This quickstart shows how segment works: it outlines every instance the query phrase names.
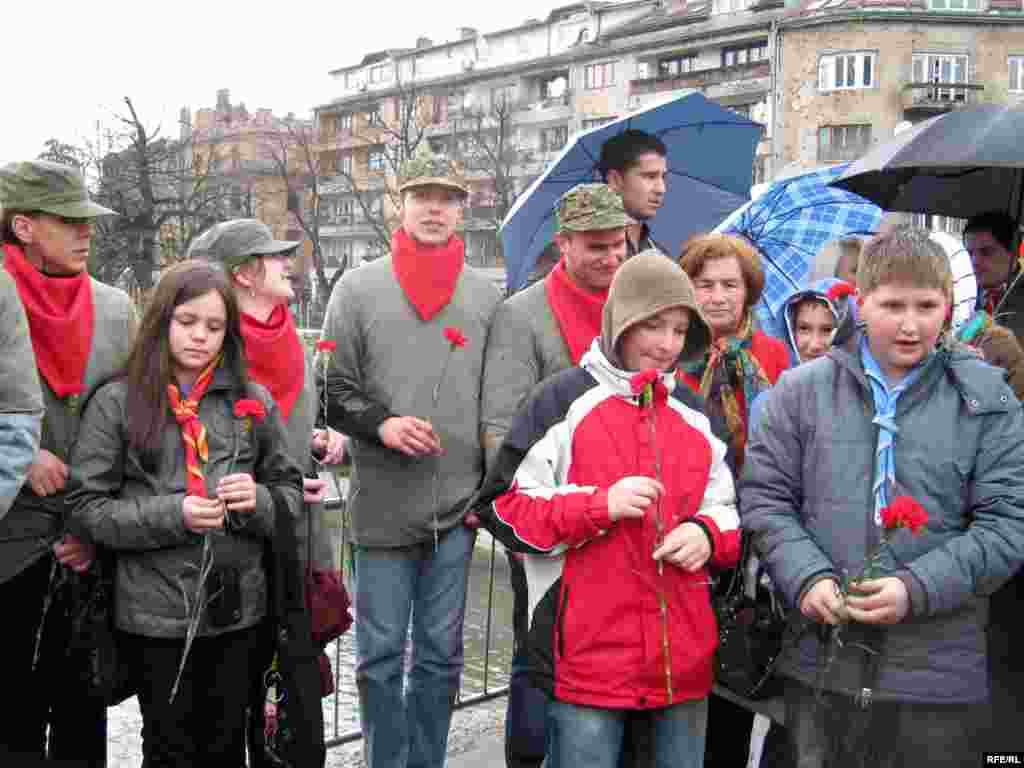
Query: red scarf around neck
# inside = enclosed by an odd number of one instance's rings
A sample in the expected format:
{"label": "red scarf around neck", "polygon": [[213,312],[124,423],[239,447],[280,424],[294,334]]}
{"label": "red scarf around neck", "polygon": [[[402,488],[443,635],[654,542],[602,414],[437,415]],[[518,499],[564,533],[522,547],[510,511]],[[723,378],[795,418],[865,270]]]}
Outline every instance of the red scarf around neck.
{"label": "red scarf around neck", "polygon": [[56,277],[45,275],[28,262],[21,248],[11,244],[4,244],[5,266],[15,282],[28,319],[32,344],[39,372],[59,399],[80,394],[84,387],[84,379],[90,353],[95,321],[92,286],[87,272],[72,277]]}
{"label": "red scarf around neck", "polygon": [[564,258],[551,271],[545,279],[546,290],[549,302],[562,334],[569,348],[573,363],[577,364],[602,330],[602,313],[608,294],[607,290],[597,293],[590,292],[583,289],[574,282],[566,270]]}
{"label": "red scarf around neck", "polygon": [[400,228],[392,235],[392,260],[394,273],[404,293],[423,321],[428,321],[449,303],[453,295],[464,264],[464,243],[456,237],[451,237],[446,245],[438,247],[423,245],[408,235],[404,229]]}
{"label": "red scarf around neck", "polygon": [[241,314],[241,331],[244,342],[248,371],[252,379],[268,389],[279,407],[286,422],[296,401],[304,386],[305,366],[304,350],[296,329],[293,317],[285,305],[277,305],[265,323],[246,313]]}
{"label": "red scarf around neck", "polygon": [[186,399],[182,399],[178,386],[172,383],[167,385],[167,393],[172,411],[181,431],[184,446],[186,462],[186,489],[188,495],[208,498],[203,467],[209,457],[206,429],[198,417],[199,404],[206,392],[223,357],[219,355],[200,373]]}

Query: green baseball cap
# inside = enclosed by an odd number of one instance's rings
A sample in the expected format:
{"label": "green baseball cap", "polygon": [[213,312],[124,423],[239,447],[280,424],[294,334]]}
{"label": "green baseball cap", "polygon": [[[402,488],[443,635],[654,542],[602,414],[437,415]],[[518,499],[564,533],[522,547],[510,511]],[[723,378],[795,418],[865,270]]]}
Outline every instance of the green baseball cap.
{"label": "green baseball cap", "polygon": [[437,186],[457,192],[464,197],[468,197],[469,191],[464,180],[458,172],[453,163],[444,158],[435,156],[427,149],[420,149],[415,155],[404,162],[399,173],[399,184],[398,191],[399,195],[410,189],[429,186]]}
{"label": "green baseball cap", "polygon": [[252,257],[284,253],[296,249],[301,245],[301,241],[289,241],[275,240],[268,226],[256,219],[233,219],[213,225],[193,241],[188,250],[187,258],[201,259],[222,264],[229,270],[234,270]]}
{"label": "green baseball cap", "polygon": [[583,183],[563,194],[559,201],[556,211],[556,230],[582,231],[615,229],[625,227],[636,222],[625,211],[621,196],[604,183]]}
{"label": "green baseball cap", "polygon": [[103,215],[119,215],[115,211],[91,201],[83,176],[77,168],[48,161],[34,160],[9,163],[0,169],[0,207],[9,210],[46,213],[67,218],[91,218]]}

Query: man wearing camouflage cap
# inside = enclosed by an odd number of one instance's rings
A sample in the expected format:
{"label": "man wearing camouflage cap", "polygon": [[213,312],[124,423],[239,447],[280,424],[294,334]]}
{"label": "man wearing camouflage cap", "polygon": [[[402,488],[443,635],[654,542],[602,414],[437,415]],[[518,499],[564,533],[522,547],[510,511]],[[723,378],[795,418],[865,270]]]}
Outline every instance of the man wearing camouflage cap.
{"label": "man wearing camouflage cap", "polygon": [[[561,258],[545,278],[506,300],[496,314],[487,348],[482,395],[482,433],[489,468],[520,404],[542,380],[577,363],[595,338],[600,336],[602,311],[613,276],[627,256],[626,227],[634,222],[624,210],[622,197],[603,183],[580,184],[562,195],[556,210],[556,242]],[[531,686],[525,674],[525,645],[527,599],[523,566],[518,557],[509,557],[515,600],[516,655],[514,659],[506,725],[506,757],[509,768],[539,766],[544,756],[545,693]]]}
{"label": "man wearing camouflage cap", "polygon": [[[486,338],[501,295],[488,278],[464,263],[464,246],[454,234],[468,189],[447,170],[416,159],[415,167],[406,169],[401,187],[401,227],[393,234],[390,255],[346,272],[331,294],[322,339],[337,344],[329,359],[327,378],[328,424],[349,437],[354,470],[350,502],[355,542],[356,674],[367,768],[439,768],[444,764],[449,723],[462,669],[462,627],[474,533],[462,524],[467,503],[482,478],[483,458],[479,434],[479,396]],[[411,667],[403,696],[403,668],[411,613],[412,631]]]}
{"label": "man wearing camouflage cap", "polygon": [[127,294],[90,278],[86,271],[94,217],[116,213],[91,201],[81,173],[68,166],[42,161],[13,162],[0,169],[0,233],[5,268],[14,281],[26,315],[45,411],[40,448],[18,497],[0,523],[0,561],[3,565],[0,599],[5,607],[8,689],[17,693],[17,706],[9,707],[0,727],[0,752],[42,758],[45,748],[46,726],[49,722],[49,757],[59,759],[73,758],[83,765],[104,765],[106,751],[105,712],[74,688],[79,673],[62,665],[70,631],[64,607],[49,611],[42,636],[43,655],[33,672],[36,633],[42,621],[44,598],[58,572],[54,562],[80,573],[89,570],[94,553],[91,543],[61,532],[65,513],[65,491],[69,476],[68,457],[79,431],[80,407],[99,383],[113,375],[126,360],[136,327],[134,307]]}

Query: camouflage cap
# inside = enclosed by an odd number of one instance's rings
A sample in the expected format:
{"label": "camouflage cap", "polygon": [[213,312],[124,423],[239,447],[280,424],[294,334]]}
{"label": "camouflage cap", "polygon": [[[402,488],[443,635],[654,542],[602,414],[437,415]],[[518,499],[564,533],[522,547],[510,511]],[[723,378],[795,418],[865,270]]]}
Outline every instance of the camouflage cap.
{"label": "camouflage cap", "polygon": [[576,186],[561,196],[556,211],[556,230],[582,231],[614,229],[624,227],[635,222],[625,211],[623,201],[619,194],[603,183],[585,183]]}
{"label": "camouflage cap", "polygon": [[428,149],[419,151],[402,165],[399,175],[399,184],[398,191],[399,195],[403,194],[406,190],[426,186],[436,186],[455,191],[466,197],[470,193],[464,181],[451,161],[433,155]]}
{"label": "camouflage cap", "polygon": [[47,161],[34,160],[12,162],[0,168],[0,207],[6,210],[47,213],[68,218],[91,218],[103,215],[118,215],[117,212],[91,201],[84,178],[78,169],[71,166]]}
{"label": "camouflage cap", "polygon": [[275,240],[269,227],[257,219],[235,219],[213,225],[193,241],[188,250],[187,257],[223,264],[229,270],[234,270],[255,256],[278,254],[293,250],[301,246],[301,241],[285,241]]}

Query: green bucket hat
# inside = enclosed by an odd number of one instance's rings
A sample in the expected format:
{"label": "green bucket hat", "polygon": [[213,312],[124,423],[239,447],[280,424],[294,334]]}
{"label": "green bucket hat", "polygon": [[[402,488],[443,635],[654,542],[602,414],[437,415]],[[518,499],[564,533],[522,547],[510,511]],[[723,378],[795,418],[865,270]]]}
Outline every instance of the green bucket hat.
{"label": "green bucket hat", "polygon": [[35,160],[12,162],[0,168],[0,207],[6,210],[46,213],[67,218],[92,218],[104,215],[119,215],[115,211],[91,201],[82,173],[74,167],[47,161]]}
{"label": "green bucket hat", "polygon": [[293,250],[301,246],[301,241],[285,241],[275,240],[268,226],[256,219],[235,219],[213,225],[193,241],[188,250],[187,258],[201,259],[222,264],[231,272],[255,256],[279,254]]}
{"label": "green bucket hat", "polygon": [[636,223],[625,211],[621,196],[604,183],[584,183],[576,186],[562,195],[556,209],[556,231],[582,231],[615,229]]}

